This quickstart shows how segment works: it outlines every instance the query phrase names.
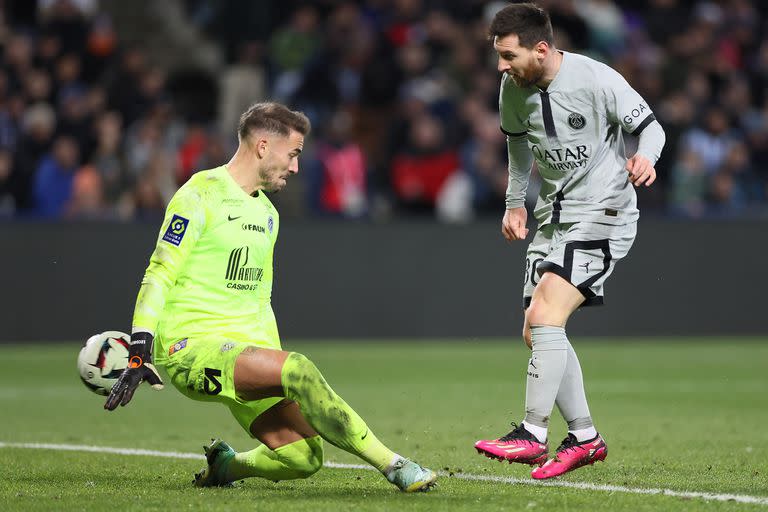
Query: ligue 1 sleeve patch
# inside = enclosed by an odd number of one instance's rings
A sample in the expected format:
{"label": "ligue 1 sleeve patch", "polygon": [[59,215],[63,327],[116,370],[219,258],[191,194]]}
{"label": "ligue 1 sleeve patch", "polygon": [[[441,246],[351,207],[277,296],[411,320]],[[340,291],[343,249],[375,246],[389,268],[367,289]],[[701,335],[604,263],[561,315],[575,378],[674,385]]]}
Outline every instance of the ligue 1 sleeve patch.
{"label": "ligue 1 sleeve patch", "polygon": [[189,220],[176,214],[174,214],[172,219],[167,228],[162,238],[162,240],[177,246],[179,246],[183,238],[189,224]]}

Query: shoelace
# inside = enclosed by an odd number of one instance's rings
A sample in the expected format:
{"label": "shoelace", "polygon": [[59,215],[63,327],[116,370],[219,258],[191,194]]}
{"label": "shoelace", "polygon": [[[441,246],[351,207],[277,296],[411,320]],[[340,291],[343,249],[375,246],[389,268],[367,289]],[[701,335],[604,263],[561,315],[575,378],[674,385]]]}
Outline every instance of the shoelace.
{"label": "shoelace", "polygon": [[403,458],[399,458],[393,465],[392,470],[394,471],[399,470],[403,468],[407,462],[407,459]]}
{"label": "shoelace", "polygon": [[499,441],[506,442],[514,440],[524,440],[529,441],[532,434],[529,434],[522,424],[519,425],[512,421],[513,430],[499,439]]}
{"label": "shoelace", "polygon": [[557,449],[557,452],[566,451],[574,448],[580,443],[577,439],[573,434],[569,433],[567,437],[563,441]]}

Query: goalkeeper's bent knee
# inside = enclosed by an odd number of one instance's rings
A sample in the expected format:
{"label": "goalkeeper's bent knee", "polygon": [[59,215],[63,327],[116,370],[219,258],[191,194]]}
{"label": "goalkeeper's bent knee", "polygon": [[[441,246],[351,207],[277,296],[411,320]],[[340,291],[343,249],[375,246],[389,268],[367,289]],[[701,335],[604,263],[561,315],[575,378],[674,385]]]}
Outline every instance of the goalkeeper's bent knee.
{"label": "goalkeeper's bent knee", "polygon": [[281,377],[281,382],[284,392],[285,397],[298,403],[306,405],[307,398],[315,391],[320,388],[328,387],[327,383],[315,364],[304,355],[296,352],[291,352],[284,362]]}

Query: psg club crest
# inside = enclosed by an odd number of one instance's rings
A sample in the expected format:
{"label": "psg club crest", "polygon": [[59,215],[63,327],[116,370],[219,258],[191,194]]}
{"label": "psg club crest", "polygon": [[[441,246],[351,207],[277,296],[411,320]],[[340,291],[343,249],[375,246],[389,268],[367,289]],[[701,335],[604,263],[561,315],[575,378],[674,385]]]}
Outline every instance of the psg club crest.
{"label": "psg club crest", "polygon": [[272,234],[274,226],[274,221],[272,216],[271,215],[268,217],[267,226],[268,230],[270,234]]}
{"label": "psg club crest", "polygon": [[568,118],[568,124],[574,129],[582,129],[586,124],[586,120],[584,116],[578,113],[571,113]]}

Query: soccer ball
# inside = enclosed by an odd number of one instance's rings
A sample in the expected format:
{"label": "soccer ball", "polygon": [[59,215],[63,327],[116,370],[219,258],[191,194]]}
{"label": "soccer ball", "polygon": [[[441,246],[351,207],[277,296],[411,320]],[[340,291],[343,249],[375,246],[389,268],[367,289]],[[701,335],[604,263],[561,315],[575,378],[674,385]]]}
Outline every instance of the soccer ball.
{"label": "soccer ball", "polygon": [[78,356],[77,363],[80,377],[85,386],[93,392],[100,395],[108,395],[121,373],[128,366],[128,349],[130,342],[130,335],[117,331],[106,331],[90,337],[85,343]]}

